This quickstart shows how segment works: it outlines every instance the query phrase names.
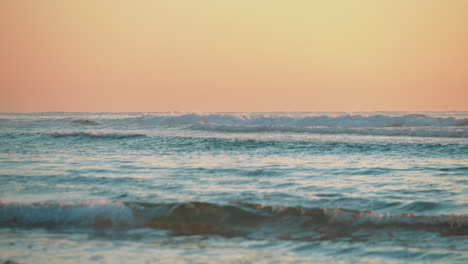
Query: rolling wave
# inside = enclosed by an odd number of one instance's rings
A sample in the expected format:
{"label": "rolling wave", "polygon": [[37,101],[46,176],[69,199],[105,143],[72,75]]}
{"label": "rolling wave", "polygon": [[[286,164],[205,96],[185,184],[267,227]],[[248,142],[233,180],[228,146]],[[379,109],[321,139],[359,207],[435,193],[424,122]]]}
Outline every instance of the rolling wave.
{"label": "rolling wave", "polygon": [[453,129],[416,128],[390,127],[372,127],[358,128],[336,127],[310,127],[287,125],[245,125],[221,124],[204,121],[201,121],[192,126],[194,129],[201,130],[207,130],[227,132],[284,132],[303,133],[326,134],[344,134],[367,135],[392,136],[405,136],[428,137],[443,137],[464,138],[468,137],[468,130],[459,128]]}
{"label": "rolling wave", "polygon": [[130,138],[139,137],[145,137],[146,135],[138,133],[129,133],[125,134],[121,133],[110,133],[91,131],[87,131],[89,132],[54,132],[48,133],[46,134],[55,137],[76,137],[95,138],[116,139]]}
{"label": "rolling wave", "polygon": [[292,113],[278,114],[273,113],[267,114],[242,113],[234,114],[223,114],[219,113],[207,114],[187,113],[189,114],[170,114],[148,115],[142,117],[146,122],[158,125],[193,124],[203,121],[213,123],[227,125],[289,126],[300,127],[334,127],[355,128],[366,127],[364,128],[381,127],[448,127],[457,126],[459,127],[468,126],[468,118],[442,117],[431,116],[422,114],[392,115],[319,115]]}
{"label": "rolling wave", "polygon": [[153,228],[170,230],[178,234],[190,235],[199,234],[213,234],[227,236],[255,236],[260,234],[279,239],[297,239],[301,240],[320,239],[326,239],[339,236],[350,236],[357,231],[372,230],[387,232],[396,230],[437,232],[444,235],[468,236],[468,216],[462,215],[443,215],[431,216],[412,213],[394,214],[382,214],[372,211],[355,211],[338,208],[317,208],[270,206],[237,202],[224,205],[197,202],[156,204],[152,203],[118,202],[101,201],[92,203],[88,202],[70,203],[40,203],[26,204],[10,203],[4,201],[0,203],[0,227],[30,227],[53,228],[61,227],[108,228]]}

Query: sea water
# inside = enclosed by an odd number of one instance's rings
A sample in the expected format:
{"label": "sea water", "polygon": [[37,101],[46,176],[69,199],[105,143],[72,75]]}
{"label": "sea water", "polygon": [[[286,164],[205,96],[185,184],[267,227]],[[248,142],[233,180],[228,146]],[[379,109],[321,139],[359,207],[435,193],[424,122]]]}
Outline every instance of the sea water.
{"label": "sea water", "polygon": [[0,114],[0,263],[10,260],[20,263],[409,263],[468,263],[468,112],[377,112],[355,113],[295,113],[56,113]]}

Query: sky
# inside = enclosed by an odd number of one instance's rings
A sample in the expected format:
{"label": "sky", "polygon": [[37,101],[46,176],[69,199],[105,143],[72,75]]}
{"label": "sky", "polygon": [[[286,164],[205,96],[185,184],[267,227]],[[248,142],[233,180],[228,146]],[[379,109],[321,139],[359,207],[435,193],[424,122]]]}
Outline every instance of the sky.
{"label": "sky", "polygon": [[61,1],[57,0],[2,0],[0,4],[0,112],[145,112],[178,111],[190,112],[239,111],[468,111],[468,0],[296,0],[286,1],[264,0],[166,0],[100,0]]}

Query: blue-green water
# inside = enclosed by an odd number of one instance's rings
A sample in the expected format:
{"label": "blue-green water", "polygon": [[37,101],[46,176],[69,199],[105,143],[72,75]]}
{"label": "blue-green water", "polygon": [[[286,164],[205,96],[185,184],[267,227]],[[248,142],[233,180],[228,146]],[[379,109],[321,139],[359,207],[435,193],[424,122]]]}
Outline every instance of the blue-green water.
{"label": "blue-green water", "polygon": [[29,263],[231,263],[468,263],[468,112],[373,112],[360,113],[65,113],[0,114],[0,263],[7,260]]}

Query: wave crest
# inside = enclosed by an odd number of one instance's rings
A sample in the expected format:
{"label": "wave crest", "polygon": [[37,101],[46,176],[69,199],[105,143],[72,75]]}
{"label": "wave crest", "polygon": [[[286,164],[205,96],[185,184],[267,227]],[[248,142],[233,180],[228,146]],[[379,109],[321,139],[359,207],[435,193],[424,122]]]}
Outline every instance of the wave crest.
{"label": "wave crest", "polygon": [[[276,206],[270,206],[237,202],[225,205],[198,202],[178,203],[164,203],[160,204],[127,202],[110,202],[106,201],[94,203],[41,203],[25,204],[10,203],[2,201],[0,205],[0,226],[7,227],[34,227],[51,228],[67,226],[93,228],[154,228],[170,230],[180,234],[215,234],[229,236],[257,236],[260,229],[263,234],[272,235],[277,238],[284,239],[284,234],[297,239],[317,239],[326,238],[332,235],[336,235],[337,229],[344,237],[357,231],[370,229],[385,232],[397,229],[402,229],[412,231],[423,231],[438,232],[444,235],[468,235],[468,216],[462,215],[443,215],[431,216],[412,213],[394,214],[384,214],[371,211],[355,211],[338,208],[315,208]],[[304,233],[308,233],[307,237],[301,237]]]}
{"label": "wave crest", "polygon": [[282,132],[303,133],[326,134],[344,134],[367,135],[392,136],[406,136],[429,137],[443,137],[464,138],[468,137],[468,130],[464,129],[454,129],[446,130],[448,129],[420,128],[418,129],[397,127],[367,128],[326,127],[309,127],[286,125],[243,125],[223,124],[213,123],[205,121],[201,121],[192,126],[194,129],[201,130],[207,130],[229,132]]}
{"label": "wave crest", "polygon": [[468,126],[468,118],[438,117],[421,114],[390,115],[319,115],[294,113],[286,114],[276,114],[274,113],[266,114],[244,113],[232,114],[215,113],[209,114],[185,113],[187,114],[170,114],[148,115],[141,117],[145,122],[160,125],[187,125],[194,124],[201,121],[226,125],[259,125],[282,126],[311,127],[342,127],[346,128],[371,127],[436,127],[459,126]]}

